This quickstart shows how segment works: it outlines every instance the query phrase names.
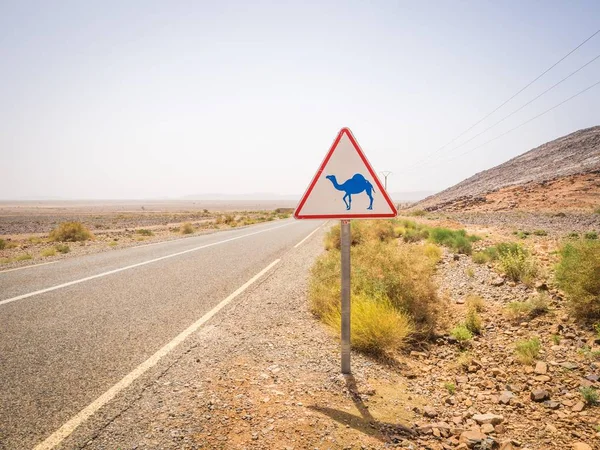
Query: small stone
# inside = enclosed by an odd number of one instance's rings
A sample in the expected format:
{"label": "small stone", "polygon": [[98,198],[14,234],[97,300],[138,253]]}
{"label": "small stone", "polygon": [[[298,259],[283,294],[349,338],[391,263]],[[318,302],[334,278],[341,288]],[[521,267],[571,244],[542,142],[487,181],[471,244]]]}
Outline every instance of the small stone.
{"label": "small stone", "polygon": [[500,415],[497,415],[489,413],[487,414],[477,414],[473,415],[472,419],[476,421],[479,425],[485,424],[489,424],[496,425],[501,423],[504,421],[504,417]]}
{"label": "small stone", "polygon": [[434,418],[437,417],[438,413],[433,407],[429,406],[425,406],[423,409],[423,413],[426,417],[430,418]]}
{"label": "small stone", "polygon": [[583,402],[580,401],[573,405],[571,409],[574,412],[580,412],[584,409],[585,405]]}
{"label": "small stone", "polygon": [[466,444],[468,448],[472,448],[480,443],[485,440],[487,436],[480,432],[472,430],[469,430],[462,432],[459,439],[459,443]]}
{"label": "small stone", "polygon": [[548,423],[545,428],[548,432],[553,434],[557,432],[557,428],[553,426],[554,425]]}
{"label": "small stone", "polygon": [[575,442],[577,443],[573,443],[572,449],[575,450],[593,450],[592,447],[585,443],[581,442]]}
{"label": "small stone", "polygon": [[481,425],[481,432],[485,434],[489,434],[495,431],[494,427],[492,424],[488,423]]}
{"label": "small stone", "polygon": [[541,402],[550,398],[548,391],[541,389],[538,389],[531,391],[530,395],[531,399],[532,400],[536,402]]}
{"label": "small stone", "polygon": [[509,391],[504,391],[500,396],[498,400],[500,404],[505,404],[505,405],[509,404],[511,399],[514,395]]}
{"label": "small stone", "polygon": [[585,378],[589,381],[596,382],[598,382],[600,378],[600,376],[596,374],[595,374],[589,374],[588,376],[587,374]]}
{"label": "small stone", "polygon": [[492,280],[491,285],[494,286],[498,287],[503,285],[505,281],[503,278],[499,277]]}
{"label": "small stone", "polygon": [[578,365],[572,362],[564,362],[559,365],[562,367],[569,370],[573,370],[579,367],[578,366]]}
{"label": "small stone", "polygon": [[548,400],[543,403],[545,407],[549,408],[550,409],[555,410],[560,408],[560,403],[555,401]]}
{"label": "small stone", "polygon": [[514,445],[513,447],[511,440],[503,442],[500,445],[499,450],[514,450]]}
{"label": "small stone", "polygon": [[547,365],[545,362],[539,361],[536,364],[534,371],[537,374],[541,375],[545,375],[547,372]]}

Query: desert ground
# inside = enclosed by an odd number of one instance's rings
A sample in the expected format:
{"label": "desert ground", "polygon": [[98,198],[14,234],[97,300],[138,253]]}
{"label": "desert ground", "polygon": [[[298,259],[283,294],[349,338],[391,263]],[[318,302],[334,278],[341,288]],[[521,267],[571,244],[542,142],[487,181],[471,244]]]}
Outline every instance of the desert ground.
{"label": "desert ground", "polygon": [[[216,201],[158,200],[138,201],[103,201],[28,201],[0,202],[0,238],[5,242],[4,249],[0,249],[0,271],[29,265],[55,261],[62,258],[139,245],[213,232],[222,229],[244,226],[263,221],[277,220],[288,217],[294,205],[293,201]],[[49,233],[62,222],[80,222],[93,233],[93,239],[82,242],[64,243],[61,251],[56,250],[56,242],[49,240]],[[187,233],[182,233],[181,226],[188,223],[192,226]]]}

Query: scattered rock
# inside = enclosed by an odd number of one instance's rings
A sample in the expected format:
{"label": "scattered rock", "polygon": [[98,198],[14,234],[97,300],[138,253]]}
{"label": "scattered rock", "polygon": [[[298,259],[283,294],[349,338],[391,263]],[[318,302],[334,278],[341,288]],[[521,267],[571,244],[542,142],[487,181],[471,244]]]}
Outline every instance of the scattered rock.
{"label": "scattered rock", "polygon": [[570,362],[564,362],[559,365],[562,367],[569,370],[573,370],[578,368],[578,366],[576,363]]}
{"label": "scattered rock", "polygon": [[430,418],[434,418],[437,417],[438,413],[437,410],[430,406],[425,406],[423,409],[423,413],[426,417]]}
{"label": "scattered rock", "polygon": [[468,430],[463,432],[462,432],[459,439],[459,443],[466,444],[468,448],[473,448],[477,445],[479,445],[486,440],[487,436],[481,432],[472,430]]}
{"label": "scattered rock", "polygon": [[479,425],[485,424],[489,424],[496,425],[501,423],[504,421],[504,417],[501,415],[497,415],[489,413],[485,414],[477,414],[473,415],[472,419],[476,421]]}
{"label": "scattered rock", "polygon": [[576,403],[576,404],[572,406],[571,410],[574,412],[580,412],[584,409],[585,405],[582,401],[580,401]]}
{"label": "scattered rock", "polygon": [[555,410],[560,408],[560,403],[555,401],[548,400],[543,402],[544,406],[550,409]]}
{"label": "scattered rock", "polygon": [[497,287],[501,286],[503,285],[505,281],[504,278],[498,277],[491,281],[491,285]]}
{"label": "scattered rock", "polygon": [[545,362],[539,361],[536,364],[534,371],[537,374],[541,375],[545,375],[547,372],[547,365]]}
{"label": "scattered rock", "polygon": [[549,399],[550,395],[548,391],[541,389],[537,389],[532,391],[531,391],[530,395],[531,399],[532,400],[536,402],[541,402]]}
{"label": "scattered rock", "polygon": [[572,449],[575,450],[593,450],[591,446],[585,443],[581,442],[577,442],[573,444]]}
{"label": "scattered rock", "polygon": [[489,434],[495,431],[495,429],[493,425],[489,423],[486,423],[481,426],[481,432],[485,434]]}
{"label": "scattered rock", "polygon": [[509,391],[504,391],[500,396],[498,399],[499,403],[504,404],[506,405],[510,403],[511,397],[512,399],[514,395]]}

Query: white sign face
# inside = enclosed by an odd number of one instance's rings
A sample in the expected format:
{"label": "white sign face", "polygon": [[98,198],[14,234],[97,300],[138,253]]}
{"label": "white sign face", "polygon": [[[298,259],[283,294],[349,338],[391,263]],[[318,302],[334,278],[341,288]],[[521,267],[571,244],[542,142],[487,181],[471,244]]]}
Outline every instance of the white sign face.
{"label": "white sign face", "polygon": [[298,219],[341,219],[364,218],[387,218],[397,216],[397,211],[351,132],[348,128],[342,128],[295,211],[294,217]]}

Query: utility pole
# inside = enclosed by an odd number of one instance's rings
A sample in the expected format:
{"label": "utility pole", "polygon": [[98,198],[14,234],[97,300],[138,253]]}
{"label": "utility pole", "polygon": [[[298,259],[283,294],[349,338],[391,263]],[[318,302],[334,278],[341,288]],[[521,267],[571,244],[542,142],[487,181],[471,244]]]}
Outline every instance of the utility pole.
{"label": "utility pole", "polygon": [[383,171],[379,173],[384,177],[384,187],[387,192],[387,180],[388,176],[392,174],[394,172],[388,171]]}

